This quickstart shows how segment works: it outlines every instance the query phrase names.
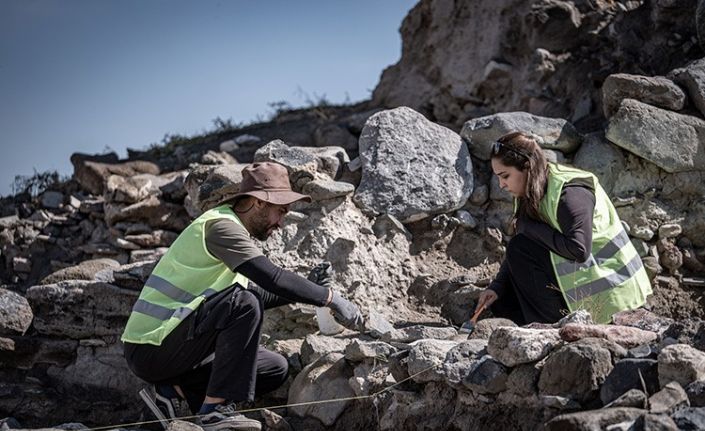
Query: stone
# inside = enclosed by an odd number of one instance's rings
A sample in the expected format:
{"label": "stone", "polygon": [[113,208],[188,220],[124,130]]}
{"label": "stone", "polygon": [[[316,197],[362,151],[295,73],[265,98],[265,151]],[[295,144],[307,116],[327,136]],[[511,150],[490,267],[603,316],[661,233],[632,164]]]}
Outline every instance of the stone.
{"label": "stone", "polygon": [[647,256],[641,259],[643,263],[648,276],[651,281],[658,275],[662,273],[663,269],[659,263],[658,258],[651,256]]}
{"label": "stone", "polygon": [[678,431],[679,429],[674,421],[668,416],[656,414],[645,414],[635,420],[632,426],[628,430],[661,431]]}
{"label": "stone", "polygon": [[659,238],[674,238],[679,236],[682,232],[682,227],[678,224],[664,224],[659,227],[658,232]]}
{"label": "stone", "polygon": [[26,296],[34,313],[34,328],[41,334],[51,336],[60,336],[74,339],[89,338],[105,336],[119,336],[123,330],[123,324],[129,316],[133,305],[137,299],[139,292],[124,289],[105,283],[80,280],[64,281],[53,284],[30,287],[27,291]]}
{"label": "stone", "polygon": [[351,361],[360,362],[366,359],[375,359],[383,362],[387,362],[387,357],[396,351],[397,349],[386,343],[378,341],[366,342],[359,340],[352,340],[345,348],[345,358]]}
{"label": "stone", "polygon": [[511,370],[506,383],[507,391],[522,396],[532,396],[538,393],[538,381],[540,376],[541,368],[537,363],[517,365]]}
{"label": "stone", "polygon": [[63,281],[72,280],[94,280],[97,273],[107,268],[116,269],[121,266],[116,260],[108,258],[101,258],[97,259],[91,259],[82,261],[77,265],[64,268],[52,273],[41,280],[41,284],[52,284]]}
{"label": "stone", "polygon": [[342,166],[350,162],[350,158],[344,148],[337,146],[311,147],[304,147],[292,146],[292,150],[299,150],[308,153],[316,158],[318,165],[317,170],[318,172],[326,175],[332,179],[336,179],[341,171]]}
{"label": "stone", "polygon": [[517,325],[511,320],[503,318],[486,318],[478,321],[473,330],[468,336],[468,339],[480,339],[489,340],[491,335],[497,328],[504,327],[517,327]]}
{"label": "stone", "polygon": [[233,164],[238,163],[237,159],[227,152],[219,151],[208,150],[200,159],[200,163],[206,165],[222,165]]}
{"label": "stone", "polygon": [[478,221],[467,211],[463,210],[459,210],[455,212],[455,217],[459,222],[459,227],[466,229],[473,229],[478,226]]}
{"label": "stone", "polygon": [[605,408],[622,407],[647,408],[648,396],[641,390],[637,389],[630,389],[611,402],[605,405]]}
{"label": "stone", "polygon": [[104,186],[108,178],[112,175],[116,175],[124,177],[131,177],[140,174],[146,174],[159,175],[160,171],[158,166],[151,162],[139,160],[120,163],[103,163],[95,161],[91,161],[75,152],[71,157],[71,161],[74,167],[74,172],[73,177],[84,190],[94,195],[102,195],[104,190]]}
{"label": "stone", "polygon": [[590,325],[594,325],[594,322],[590,313],[586,310],[577,310],[560,319],[559,321],[552,325],[555,328],[561,328],[569,324]]}
{"label": "stone", "polygon": [[189,173],[185,180],[184,185],[190,199],[191,204],[199,213],[204,212],[231,198],[239,192],[239,188],[242,181],[242,169],[247,165],[243,164],[232,165],[202,166],[204,165],[194,167]]}
{"label": "stone", "polygon": [[302,188],[301,193],[311,196],[312,200],[317,201],[338,198],[353,193],[355,189],[354,185],[346,182],[334,181],[322,178],[320,179],[315,179],[305,184]]}
{"label": "stone", "polygon": [[456,329],[452,327],[435,327],[420,325],[414,325],[407,327],[393,330],[382,335],[380,339],[385,342],[395,341],[394,342],[408,343],[419,340],[428,339],[445,340],[454,338],[458,333]]}
{"label": "stone", "polygon": [[368,214],[391,214],[405,223],[417,221],[436,214],[451,212],[463,206],[473,190],[473,170],[469,152],[460,137],[455,132],[429,121],[417,112],[405,107],[379,112],[368,119],[359,141],[360,157],[362,164],[362,178],[354,196],[355,203]]}
{"label": "stone", "polygon": [[2,288],[0,288],[0,335],[4,335],[23,334],[27,331],[33,320],[33,312],[26,298],[16,292]]}
{"label": "stone", "polygon": [[189,223],[189,218],[183,206],[164,201],[153,195],[148,198],[133,204],[128,205],[108,202],[105,205],[105,221],[111,226],[122,221],[145,222],[156,229],[163,229],[175,231],[181,231],[186,228]]}
{"label": "stone", "polygon": [[167,425],[166,431],[201,431],[204,429],[197,424],[181,420],[173,420],[168,422],[168,427]]}
{"label": "stone", "polygon": [[611,355],[612,359],[612,364],[623,358],[627,357],[628,351],[623,347],[613,341],[601,338],[595,338],[587,337],[589,338],[584,338],[577,341],[571,344],[576,345],[591,346],[597,348],[605,349],[609,351]]}
{"label": "stone", "polygon": [[446,381],[452,384],[460,384],[474,366],[478,358],[482,356],[486,353],[486,348],[487,344],[485,340],[468,340],[462,342],[449,350],[443,362],[442,368],[436,371],[440,374],[442,374]]}
{"label": "stone", "polygon": [[266,426],[265,430],[272,431],[294,431],[290,424],[283,417],[276,413],[268,409],[264,408],[259,411],[262,417],[263,422]]}
{"label": "stone", "polygon": [[394,330],[393,325],[382,315],[374,311],[370,311],[367,316],[364,322],[364,332],[370,334],[373,338],[378,338],[385,334]]}
{"label": "stone", "polygon": [[287,168],[291,185],[294,191],[300,192],[305,184],[314,179],[318,166],[318,161],[316,157],[300,149],[286,145],[282,140],[278,139],[270,142],[256,151],[254,157],[254,162],[264,162],[266,161],[279,163]]}
{"label": "stone", "polygon": [[560,338],[557,329],[534,330],[532,329],[509,327],[498,327],[491,335],[488,342],[488,353],[506,366],[511,367],[521,364],[533,362],[540,360],[550,353],[553,348],[560,344]]}
{"label": "stone", "polygon": [[625,158],[620,148],[608,141],[605,137],[603,132],[597,132],[586,135],[580,147],[575,154],[573,161],[573,165],[578,168],[588,171],[596,175],[600,183],[609,196],[618,177],[618,173],[624,169],[626,163]]}
{"label": "stone", "polygon": [[658,356],[658,371],[661,387],[664,387],[671,382],[674,381],[685,387],[694,381],[705,379],[705,353],[690,346],[685,344],[672,344],[662,349]]}
{"label": "stone", "polygon": [[64,200],[64,194],[60,192],[56,191],[46,191],[41,194],[40,200],[41,198],[41,204],[43,208],[52,209],[56,209],[60,208],[63,204]]}
{"label": "stone", "polygon": [[28,258],[20,256],[12,257],[12,268],[15,272],[22,273],[30,273],[32,269],[32,262]]}
{"label": "stone", "polygon": [[627,326],[605,325],[594,325],[566,324],[560,331],[560,336],[563,340],[571,342],[588,337],[595,337],[607,339],[627,348],[635,347],[656,340],[657,334],[653,332]]}
{"label": "stone", "polygon": [[[692,102],[702,115],[705,115],[705,59],[699,59],[689,64],[683,68],[673,70],[669,75],[675,82],[685,87]],[[699,6],[699,11],[703,8]]]}
{"label": "stone", "polygon": [[653,394],[648,401],[649,405],[649,409],[652,413],[659,414],[671,414],[682,408],[690,406],[687,394],[680,384],[676,382],[671,382],[664,386],[663,389]]}
{"label": "stone", "polygon": [[624,99],[618,110],[610,119],[606,134],[607,139],[628,151],[658,166],[667,172],[672,173],[696,170],[705,170],[705,120],[690,116],[676,113],[651,106],[632,99]]}
{"label": "stone", "polygon": [[495,394],[506,390],[506,384],[509,372],[506,366],[488,355],[486,355],[477,362],[462,382],[468,388],[477,393],[486,394]]}
{"label": "stone", "polygon": [[608,76],[605,80],[602,87],[604,113],[607,118],[611,117],[618,108],[621,101],[626,98],[634,99],[647,104],[670,110],[678,111],[683,108],[685,101],[685,93],[674,82],[667,78],[658,76],[652,77],[621,73]]}
{"label": "stone", "polygon": [[691,406],[696,407],[705,407],[705,380],[699,380],[694,382],[693,382],[686,386],[685,389],[687,395]]}
{"label": "stone", "polygon": [[125,235],[124,239],[141,247],[145,248],[168,247],[175,241],[179,234],[175,232],[160,229],[156,229],[148,233],[129,235]]}
{"label": "stone", "polygon": [[631,238],[631,242],[634,247],[639,255],[642,258],[647,256],[649,252],[649,248],[648,244],[644,241],[638,238]]}
{"label": "stone", "polygon": [[679,430],[691,430],[693,431],[705,429],[705,408],[699,407],[694,408],[686,408],[676,412],[671,416]]}
{"label": "stone", "polygon": [[616,363],[613,369],[607,377],[600,389],[600,398],[603,404],[608,404],[615,400],[628,391],[634,389],[644,389],[649,393],[654,393],[659,390],[658,371],[658,361],[651,359],[622,359]]}
{"label": "stone", "polygon": [[470,120],[464,123],[460,135],[467,143],[472,154],[482,160],[490,160],[491,145],[502,135],[515,131],[522,131],[529,134],[543,149],[556,150],[566,153],[574,153],[581,144],[582,137],[570,123],[563,119],[543,117],[523,112],[503,112]]}
{"label": "stone", "polygon": [[301,361],[303,365],[307,365],[316,361],[320,358],[332,352],[337,352],[341,353],[345,351],[346,347],[350,342],[350,340],[341,338],[322,335],[310,334],[306,336],[301,348]]}
{"label": "stone", "polygon": [[458,343],[454,341],[430,339],[424,339],[415,342],[409,352],[408,361],[408,373],[416,383],[420,383],[434,381],[442,381],[443,377],[438,373],[432,372],[442,365],[447,354],[453,347],[457,346]]}
{"label": "stone", "polygon": [[149,174],[138,174],[133,176],[125,177],[118,175],[111,175],[107,177],[105,184],[103,196],[106,202],[118,202],[131,204],[143,200],[152,195],[161,196],[161,188],[173,180],[168,175],[161,176]]}
{"label": "stone", "polygon": [[626,407],[616,407],[603,409],[564,414],[554,417],[545,424],[545,431],[590,431],[605,430],[610,425],[627,421],[633,421],[647,412],[642,409]]}
{"label": "stone", "polygon": [[597,346],[574,344],[569,344],[560,348],[548,356],[542,369],[538,385],[540,395],[555,395],[567,397],[582,403],[592,400],[598,395],[600,387],[613,368],[610,352],[606,349]]}
{"label": "stone", "polygon": [[333,399],[345,399],[355,396],[354,392],[347,382],[353,374],[353,369],[347,364],[342,353],[329,353],[316,361],[306,366],[295,378],[289,389],[288,404],[302,404],[289,407],[289,413],[299,417],[311,417],[317,419],[326,427],[332,426],[352,401],[346,400],[330,403],[308,404],[315,401]]}

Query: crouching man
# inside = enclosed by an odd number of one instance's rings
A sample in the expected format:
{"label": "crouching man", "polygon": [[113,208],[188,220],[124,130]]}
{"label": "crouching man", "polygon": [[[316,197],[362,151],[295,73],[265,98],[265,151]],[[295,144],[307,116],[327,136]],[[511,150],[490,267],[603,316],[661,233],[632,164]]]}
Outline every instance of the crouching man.
{"label": "crouching man", "polygon": [[285,382],[289,370],[285,357],[258,346],[264,309],[295,302],[330,307],[340,324],[357,329],[363,322],[358,307],[327,287],[329,279],[312,277],[317,284],[273,264],[251,238],[264,240],[281,225],[290,203],[311,198],[291,190],[286,168],[279,164],[266,162],[249,165],[244,170],[240,192],[227,203],[205,212],[183,231],[154,268],[133,308],[122,337],[126,359],[130,368],[138,377],[154,385],[154,391],[143,391],[140,395],[159,419],[174,418],[181,402],[187,402],[192,412],[199,414],[201,426],[207,431],[224,429],[260,430],[261,423],[237,413],[236,405],[273,390]]}

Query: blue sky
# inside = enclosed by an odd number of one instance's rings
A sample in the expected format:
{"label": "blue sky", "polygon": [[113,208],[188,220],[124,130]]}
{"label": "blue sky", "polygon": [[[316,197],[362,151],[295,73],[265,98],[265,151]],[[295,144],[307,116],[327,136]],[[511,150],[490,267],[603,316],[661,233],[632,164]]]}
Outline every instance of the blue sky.
{"label": "blue sky", "polygon": [[324,96],[332,103],[355,102],[369,97],[385,67],[399,60],[402,43],[397,29],[416,0],[227,1],[223,0],[0,0],[0,196],[10,194],[14,176],[55,169],[65,176],[73,171],[69,159],[72,152],[100,153],[112,149],[125,158],[127,147],[142,149],[170,134],[191,135],[210,128],[215,117],[246,123],[266,116],[271,110],[267,103],[285,100],[295,106],[305,105],[307,100]]}

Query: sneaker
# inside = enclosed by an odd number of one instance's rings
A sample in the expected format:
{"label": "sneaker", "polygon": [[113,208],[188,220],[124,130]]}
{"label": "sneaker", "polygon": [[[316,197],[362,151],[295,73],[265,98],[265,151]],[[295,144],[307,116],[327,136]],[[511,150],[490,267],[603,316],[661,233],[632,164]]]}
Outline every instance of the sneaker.
{"label": "sneaker", "polygon": [[164,429],[167,429],[170,420],[176,419],[183,416],[185,411],[187,411],[186,402],[181,400],[178,398],[170,398],[163,396],[156,392],[154,386],[150,386],[147,388],[140,390],[139,395],[153,414],[160,422]]}
{"label": "sneaker", "polygon": [[204,431],[234,430],[241,431],[260,431],[262,427],[260,422],[256,420],[248,418],[237,412],[232,404],[222,404],[215,407],[213,412],[201,416],[200,421],[200,425]]}

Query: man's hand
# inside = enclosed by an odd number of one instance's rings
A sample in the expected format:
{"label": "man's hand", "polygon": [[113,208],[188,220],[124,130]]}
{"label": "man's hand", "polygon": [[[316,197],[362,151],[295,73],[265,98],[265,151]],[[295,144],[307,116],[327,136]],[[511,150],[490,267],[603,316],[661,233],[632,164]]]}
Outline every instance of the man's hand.
{"label": "man's hand", "polygon": [[359,309],[355,304],[340,296],[337,292],[333,291],[332,298],[329,307],[333,311],[333,315],[336,320],[337,321],[348,329],[359,330],[363,327],[364,320]]}
{"label": "man's hand", "polygon": [[334,271],[331,263],[327,261],[324,261],[319,263],[312,269],[307,278],[310,281],[324,287],[330,289],[332,286]]}
{"label": "man's hand", "polygon": [[492,290],[488,288],[481,292],[477,303],[476,310],[479,310],[481,308],[486,308],[490,306],[494,302],[498,299],[498,295]]}

